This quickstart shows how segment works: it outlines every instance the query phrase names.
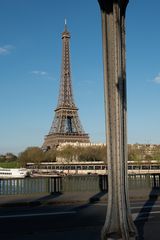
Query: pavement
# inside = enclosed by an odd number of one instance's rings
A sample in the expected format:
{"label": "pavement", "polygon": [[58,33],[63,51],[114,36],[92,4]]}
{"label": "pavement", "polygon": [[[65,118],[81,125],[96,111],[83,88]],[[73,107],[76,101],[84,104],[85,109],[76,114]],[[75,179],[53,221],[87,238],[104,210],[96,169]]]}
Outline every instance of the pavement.
{"label": "pavement", "polygon": [[10,195],[0,196],[0,207],[6,207],[29,206],[35,206],[47,204],[49,205],[52,204],[66,204],[81,203],[85,202],[86,203],[92,203],[97,201],[101,201],[106,202],[107,200],[107,193],[105,192],[101,192],[97,193],[93,192],[68,192],[63,194],[61,193],[57,193],[51,194],[45,193],[26,195]]}
{"label": "pavement", "polygon": [[[103,202],[107,202],[107,192],[87,192],[83,191],[85,192],[75,192],[55,193],[51,194],[47,193],[41,193],[37,194],[37,193],[33,194],[21,195],[0,195],[0,207],[29,206],[36,206],[46,204],[65,204],[80,203],[87,202],[85,203]],[[133,201],[139,199],[146,200],[149,198],[160,199],[160,189],[137,189],[133,189],[129,191],[129,196],[131,201]]]}
{"label": "pavement", "polygon": [[[17,208],[22,207],[22,208],[28,206],[32,207],[45,206],[58,206],[70,204],[70,205],[79,204],[88,204],[92,203],[105,205],[107,202],[107,192],[67,192],[63,194],[62,193],[58,193],[50,194],[46,193],[27,195],[16,195],[0,196],[0,209],[5,209],[3,208],[9,209],[13,207]],[[43,239],[48,240],[52,239],[57,240],[65,240],[63,239],[72,240],[100,240],[102,226],[97,226],[85,226],[77,228],[70,229],[66,229],[53,231],[43,231],[45,232],[36,231],[32,234],[21,236],[16,236],[8,238],[1,236],[1,239],[10,240],[10,239],[19,240],[33,240],[37,239],[39,240]],[[160,230],[159,226],[160,218],[160,213],[159,208],[157,212],[153,211],[153,206],[151,206],[148,210],[147,217],[141,213],[141,209],[139,208],[136,215],[142,214],[138,219],[134,216],[135,223],[139,233],[139,238],[136,240],[160,240]],[[137,201],[144,202],[144,211],[147,207],[146,203],[153,202],[153,205],[160,201],[160,193],[159,189],[142,189],[138,190],[131,190],[129,193],[131,202],[137,202]],[[139,206],[138,202],[137,206]]]}

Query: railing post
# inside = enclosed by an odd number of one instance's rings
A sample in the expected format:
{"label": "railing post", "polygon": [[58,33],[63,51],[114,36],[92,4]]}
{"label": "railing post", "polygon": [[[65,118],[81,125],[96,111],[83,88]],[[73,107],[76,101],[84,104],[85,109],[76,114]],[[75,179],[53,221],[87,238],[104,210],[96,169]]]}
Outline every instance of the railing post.
{"label": "railing post", "polygon": [[156,181],[155,174],[152,174],[153,180],[153,188],[157,187],[156,186]]}

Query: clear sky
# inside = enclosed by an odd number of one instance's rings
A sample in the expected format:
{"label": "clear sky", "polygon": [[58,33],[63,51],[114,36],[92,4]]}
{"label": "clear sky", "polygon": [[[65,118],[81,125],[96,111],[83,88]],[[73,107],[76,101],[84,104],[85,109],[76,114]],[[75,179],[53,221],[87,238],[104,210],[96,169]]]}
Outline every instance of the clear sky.
{"label": "clear sky", "polygon": [[[85,130],[90,136],[92,142],[105,142],[104,111],[103,80],[102,49],[101,26],[101,19],[99,7],[97,0],[81,0],[81,1],[69,0],[0,0],[0,96],[0,153],[4,153],[8,152],[19,153],[29,146],[41,146],[43,142],[44,137],[50,129],[54,114],[54,110],[57,105],[61,67],[62,45],[61,34],[64,28],[64,19],[67,18],[68,29],[71,34],[71,58],[72,78],[75,102],[79,110],[79,115],[83,126]],[[160,113],[159,109],[160,99],[160,16],[159,12],[160,6],[160,0],[130,0],[127,10],[126,21],[127,75],[128,109],[128,143],[160,143]]]}

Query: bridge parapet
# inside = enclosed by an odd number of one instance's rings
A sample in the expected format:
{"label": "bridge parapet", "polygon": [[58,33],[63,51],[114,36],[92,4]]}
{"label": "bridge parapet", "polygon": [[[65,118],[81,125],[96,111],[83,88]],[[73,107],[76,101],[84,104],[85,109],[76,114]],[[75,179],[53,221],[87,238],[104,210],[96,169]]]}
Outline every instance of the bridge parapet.
{"label": "bridge parapet", "polygon": [[[0,196],[7,195],[24,195],[40,193],[47,193],[51,194],[55,193],[76,192],[99,192],[108,191],[108,175],[69,175],[71,176],[55,177],[29,178],[23,179],[0,179]],[[129,189],[132,190],[139,190],[143,189],[148,191],[154,189],[160,189],[160,174],[153,173],[155,174],[132,174],[128,175]]]}

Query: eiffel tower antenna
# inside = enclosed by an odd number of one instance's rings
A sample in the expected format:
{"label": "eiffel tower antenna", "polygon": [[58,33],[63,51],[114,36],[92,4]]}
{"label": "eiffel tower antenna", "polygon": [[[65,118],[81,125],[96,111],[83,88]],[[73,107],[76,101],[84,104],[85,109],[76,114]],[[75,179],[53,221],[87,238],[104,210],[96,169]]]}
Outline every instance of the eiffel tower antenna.
{"label": "eiffel tower antenna", "polygon": [[80,121],[78,114],[78,109],[75,104],[73,96],[71,76],[70,55],[70,34],[67,29],[67,22],[65,18],[65,22],[64,31],[62,34],[62,61],[61,76],[59,94],[57,107],[55,110],[55,116],[48,135],[46,135],[43,146],[41,147],[44,149],[49,149],[57,146],[61,143],[68,142],[75,142],[88,143],[90,142],[88,134],[85,133]]}
{"label": "eiffel tower antenna", "polygon": [[65,29],[67,32],[67,19],[65,17]]}

